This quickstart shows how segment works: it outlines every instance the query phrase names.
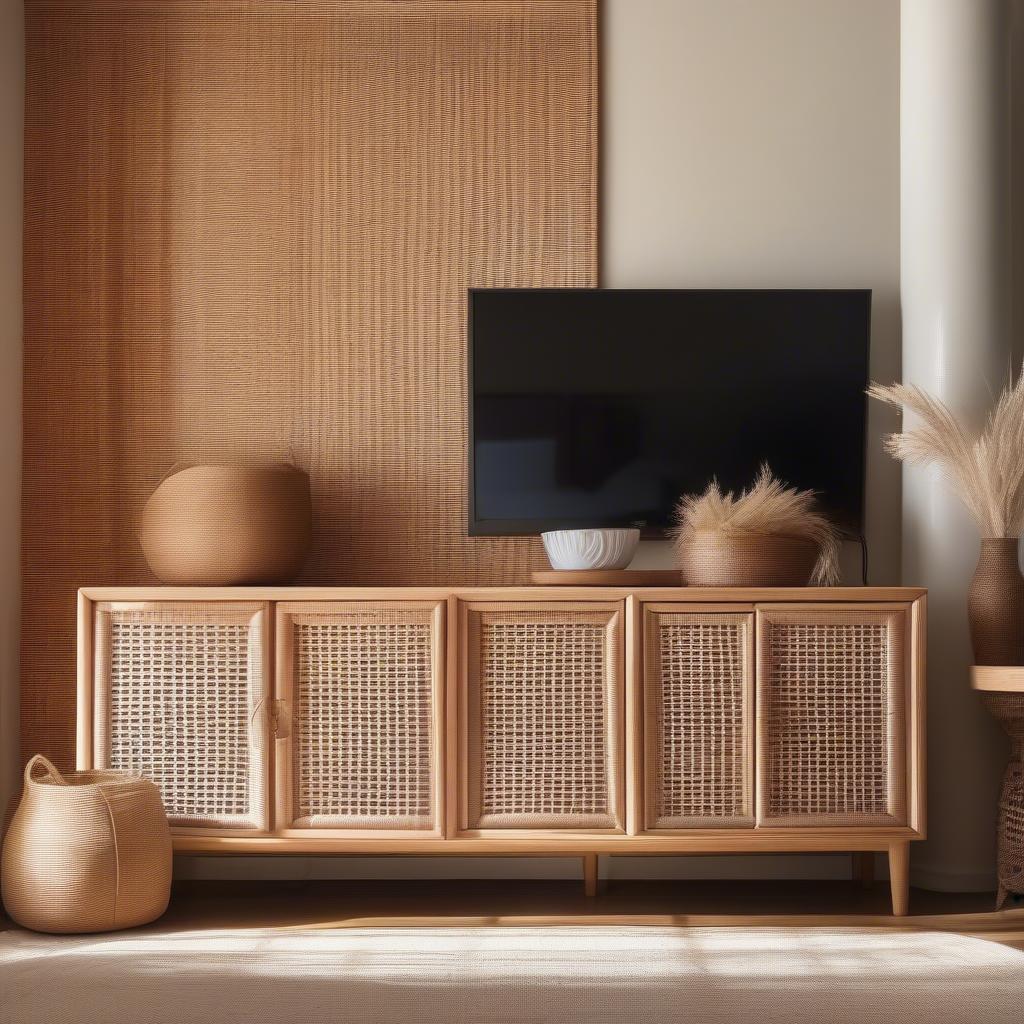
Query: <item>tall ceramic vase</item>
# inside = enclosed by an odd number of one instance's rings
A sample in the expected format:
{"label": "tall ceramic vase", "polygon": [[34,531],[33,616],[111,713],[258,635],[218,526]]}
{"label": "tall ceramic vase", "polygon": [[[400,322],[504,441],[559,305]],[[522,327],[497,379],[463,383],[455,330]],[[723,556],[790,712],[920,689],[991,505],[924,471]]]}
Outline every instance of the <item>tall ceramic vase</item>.
{"label": "tall ceramic vase", "polygon": [[968,592],[968,613],[975,663],[979,665],[1024,665],[1024,578],[1019,568],[1018,538],[984,538],[981,542],[980,558]]}

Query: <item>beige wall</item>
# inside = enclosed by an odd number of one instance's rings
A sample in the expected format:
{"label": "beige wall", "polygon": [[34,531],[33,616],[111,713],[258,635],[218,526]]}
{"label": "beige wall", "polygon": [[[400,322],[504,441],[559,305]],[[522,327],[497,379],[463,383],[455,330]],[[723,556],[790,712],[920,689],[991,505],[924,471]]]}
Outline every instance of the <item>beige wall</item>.
{"label": "beige wall", "polygon": [[[887,382],[899,376],[899,2],[891,0],[606,0],[604,30],[603,284],[610,287],[865,287],[873,289],[871,373]],[[866,531],[872,584],[900,582],[900,470],[882,453],[878,436],[895,425],[891,414],[870,409]],[[615,863],[615,873],[637,875],[842,877],[849,869],[847,858],[818,856]],[[647,544],[642,554],[646,565],[669,564],[667,544]],[[859,552],[849,544],[843,561],[846,580],[860,582]]]}
{"label": "beige wall", "polygon": [[14,788],[17,765],[17,673],[19,582],[19,556],[21,349],[22,119],[24,54],[22,0],[0,0],[0,814]]}
{"label": "beige wall", "polygon": [[[874,290],[872,376],[888,382],[899,375],[899,2],[891,0],[607,0],[604,28],[603,284],[607,286],[758,287],[867,287]],[[875,408],[870,411],[867,516],[871,583],[899,582],[900,472],[881,452],[878,435],[893,425],[892,415]],[[858,553],[850,544],[843,563],[848,581],[859,582]],[[665,564],[666,545],[649,545],[642,555],[647,564]]]}

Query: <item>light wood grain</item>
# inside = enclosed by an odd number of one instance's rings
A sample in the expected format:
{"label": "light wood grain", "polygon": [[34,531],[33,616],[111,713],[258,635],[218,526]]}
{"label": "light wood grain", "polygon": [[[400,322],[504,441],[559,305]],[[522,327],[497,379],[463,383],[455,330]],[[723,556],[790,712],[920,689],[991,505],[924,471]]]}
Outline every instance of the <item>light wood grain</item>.
{"label": "light wood grain", "polygon": [[[754,604],[706,604],[643,602],[643,618],[640,624],[643,756],[643,827],[645,831],[663,833],[698,827],[753,828],[755,821],[754,788],[754,703],[755,691]],[[658,810],[663,782],[662,747],[674,737],[661,735],[665,688],[673,682],[663,674],[663,632],[674,625],[695,630],[722,629],[741,635],[740,728],[741,734],[738,754],[730,764],[723,763],[722,754],[710,758],[703,735],[689,737],[697,748],[687,750],[687,756],[697,761],[707,759],[713,763],[712,778],[705,780],[708,796],[719,786],[729,787],[729,775],[741,775],[741,804],[734,813],[717,820],[689,817],[676,821],[659,818]],[[693,716],[696,720],[705,711],[704,729],[713,721],[716,728],[724,723],[716,705],[719,697],[714,688],[720,680],[709,681],[706,689],[694,699]],[[701,681],[691,679],[678,681],[694,691]]]}
{"label": "light wood grain", "polygon": [[898,842],[892,844],[889,849],[888,856],[893,916],[902,917],[907,915],[909,911],[909,842]]}
{"label": "light wood grain", "polygon": [[76,753],[75,762],[77,770],[85,770],[93,766],[93,681],[94,675],[93,654],[94,632],[93,616],[94,604],[82,591],[77,594],[77,657],[76,670],[77,692],[76,737]]}
{"label": "light wood grain", "polygon": [[445,716],[445,837],[450,838],[456,836],[460,828],[459,814],[462,801],[460,794],[460,712],[459,707],[460,661],[463,644],[461,639],[464,628],[461,617],[464,613],[456,596],[450,595],[446,601],[445,633],[446,645]]}
{"label": "light wood grain", "polygon": [[[92,711],[91,768],[139,771],[148,757],[162,764],[167,754],[151,746],[154,740],[131,734],[130,743],[122,745],[121,760],[115,760],[112,739],[115,692],[129,703],[157,700],[164,719],[162,735],[187,746],[198,746],[216,740],[235,747],[232,754],[247,765],[247,792],[244,796],[245,811],[235,807],[229,812],[180,810],[168,812],[172,823],[231,835],[268,833],[273,810],[271,775],[274,763],[269,733],[268,704],[273,698],[271,605],[266,601],[234,601],[228,602],[111,600],[92,605],[92,653],[89,686]],[[160,670],[148,668],[147,630],[217,629],[230,626],[244,627],[244,638],[233,645],[233,654],[241,664],[238,681],[244,689],[242,708],[231,711],[242,718],[223,722],[211,713],[215,700],[193,708],[180,705],[196,695],[185,696],[185,684],[203,686],[195,658],[207,664],[201,643],[160,640],[154,649]],[[155,780],[160,786],[169,783],[191,802],[198,789],[204,789],[206,780],[191,760],[189,771]],[[119,652],[122,660],[134,659],[134,666],[115,679],[114,622],[137,625],[138,631],[124,640]],[[211,762],[208,775],[224,767],[226,780],[236,767]],[[175,704],[183,727],[171,729],[175,709]],[[220,797],[205,791],[204,799],[219,803]],[[148,692],[152,685],[159,695]]]}
{"label": "light wood grain", "polygon": [[625,832],[567,831],[535,829],[508,830],[461,834],[454,838],[410,838],[410,832],[396,838],[362,837],[326,837],[305,835],[240,837],[193,829],[172,831],[176,852],[200,854],[283,853],[338,855],[430,855],[451,856],[513,855],[582,855],[588,853],[615,854],[623,856],[750,853],[888,851],[893,841],[909,841],[920,837],[909,828],[880,830],[838,829],[778,829],[764,830],[696,830],[687,834],[626,836]]}
{"label": "light wood grain", "polygon": [[[296,776],[296,729],[290,728],[277,739],[277,833],[296,837],[309,829],[330,838],[359,837],[401,838],[410,833],[441,838],[445,835],[444,816],[445,787],[444,764],[446,680],[445,614],[446,602],[405,600],[398,596],[394,601],[289,601],[276,604],[277,692],[284,715],[291,720],[299,708],[296,684],[295,631],[306,625],[348,627],[356,629],[382,621],[406,623],[410,625],[429,623],[430,649],[430,722],[429,729],[431,826],[425,829],[412,825],[395,824],[389,827],[383,822],[347,820],[345,814],[333,815],[314,823],[301,820],[294,805],[296,791],[302,780]],[[380,660],[376,675],[380,687],[387,687],[388,650],[373,651]]]}
{"label": "light wood grain", "polygon": [[[500,709],[487,707],[483,680],[491,653],[484,638],[489,627],[514,630],[518,625],[528,630],[531,624],[553,624],[570,631],[575,624],[585,628],[597,626],[603,630],[602,707],[603,731],[605,750],[603,767],[608,806],[602,811],[557,816],[548,823],[553,828],[573,826],[582,830],[625,829],[625,804],[623,740],[624,719],[622,711],[624,695],[623,606],[621,602],[495,600],[496,594],[491,594],[492,600],[464,602],[460,615],[463,676],[459,688],[461,740],[459,766],[466,790],[466,805],[459,815],[465,831],[488,831],[507,828],[521,834],[536,824],[530,812],[489,813],[484,805],[484,779],[488,769],[484,738],[485,723]],[[540,660],[535,664],[519,665],[517,672],[535,671],[538,682],[546,678],[550,668]],[[554,762],[562,756],[559,750],[547,751]],[[537,764],[538,772],[548,766]]]}
{"label": "light wood grain", "polygon": [[[327,588],[84,588],[78,612],[85,636],[79,642],[80,764],[102,758],[109,640],[103,626],[107,608],[142,612],[204,609],[215,618],[257,608],[264,622],[276,616],[277,630],[264,630],[263,672],[274,679],[273,700],[280,709],[278,735],[265,747],[266,768],[275,779],[267,834],[193,826],[174,829],[175,849],[184,854],[290,853],[315,855],[596,856],[711,855],[725,853],[835,852],[887,852],[900,870],[906,844],[923,835],[925,601],[914,588],[891,588],[864,601],[820,600],[821,590],[771,590],[771,600],[761,600],[762,590],[717,589],[695,592],[695,588]],[[829,623],[837,621],[908,622],[907,643],[892,643],[889,673],[900,678],[890,693],[893,704],[891,745],[890,796],[894,809],[906,798],[910,813],[880,822],[774,822],[771,828],[744,829],[698,824],[691,828],[649,829],[653,793],[645,793],[645,746],[650,740],[645,701],[645,689],[656,682],[656,654],[645,652],[644,631],[656,630],[660,617],[680,614]],[[294,827],[290,713],[293,704],[291,618],[330,614],[331,610],[384,608],[432,610],[432,653],[435,828],[428,830]],[[478,701],[481,617],[506,615],[526,622],[535,617],[600,622],[605,633],[609,789],[614,826],[483,827],[474,803],[479,781]],[[759,749],[749,728],[745,759],[753,767]],[[868,595],[867,589],[843,588],[826,593]],[[748,708],[755,674],[748,662]],[[255,718],[254,728],[268,728],[269,715]],[[903,899],[897,874],[896,901]]]}
{"label": "light wood grain", "polygon": [[643,607],[638,597],[632,593],[626,598],[625,613],[625,736],[626,833],[637,836],[643,829],[644,811],[644,740],[643,683]]}
{"label": "light wood grain", "polygon": [[531,573],[531,582],[542,585],[575,586],[651,587],[679,586],[681,582],[681,573],[677,570],[630,570],[536,570]]}
{"label": "light wood grain", "polygon": [[908,652],[909,660],[910,700],[909,704],[908,789],[909,824],[923,839],[927,833],[927,739],[926,734],[927,712],[927,595],[922,595],[912,602],[911,610],[911,641]]}
{"label": "light wood grain", "polygon": [[429,600],[455,596],[465,601],[494,601],[499,594],[503,600],[559,601],[566,600],[621,600],[633,593],[647,602],[726,603],[816,604],[845,603],[909,603],[926,596],[926,589],[914,587],[833,587],[811,588],[601,587],[476,586],[453,583],[449,585],[373,586],[275,586],[241,587],[113,586],[86,585],[79,589],[92,601],[159,601],[188,600],[218,601],[353,600]]}
{"label": "light wood grain", "polygon": [[970,684],[973,689],[984,692],[1024,693],[1024,666],[970,666]]}
{"label": "light wood grain", "polygon": [[[759,826],[850,824],[900,825],[908,822],[908,793],[912,785],[907,774],[908,693],[910,613],[911,604],[864,601],[821,606],[782,603],[757,607],[757,793]],[[877,654],[884,662],[884,689],[879,741],[884,745],[887,800],[884,809],[849,811],[803,808],[794,812],[778,812],[771,805],[773,755],[789,727],[789,718],[776,707],[776,690],[790,682],[799,687],[805,680],[776,678],[773,667],[776,663],[773,630],[778,624],[781,628],[802,626],[841,629],[845,626],[884,626],[886,637]],[[821,713],[826,714],[830,701],[857,700],[861,689],[848,664],[841,664],[829,670],[834,672],[832,692],[822,687],[822,679],[811,679],[817,689],[816,699],[822,703]],[[818,772],[829,772],[828,759],[857,757],[846,750],[844,737],[837,737],[837,750],[816,749],[812,755]],[[781,783],[785,791],[797,795],[801,786],[817,790],[817,781],[797,778],[791,765],[787,765]],[[843,767],[853,776],[878,767],[845,760]],[[828,658],[828,644],[822,639],[820,655]]]}

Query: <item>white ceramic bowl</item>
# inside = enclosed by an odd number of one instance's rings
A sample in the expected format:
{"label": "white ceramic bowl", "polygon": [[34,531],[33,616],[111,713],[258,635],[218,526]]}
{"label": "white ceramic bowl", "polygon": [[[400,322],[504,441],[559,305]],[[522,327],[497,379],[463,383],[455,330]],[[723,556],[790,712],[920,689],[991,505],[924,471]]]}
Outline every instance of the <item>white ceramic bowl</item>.
{"label": "white ceramic bowl", "polygon": [[541,536],[547,556],[554,570],[613,570],[626,568],[633,558],[639,541],[640,533],[639,529],[580,529],[544,532]]}

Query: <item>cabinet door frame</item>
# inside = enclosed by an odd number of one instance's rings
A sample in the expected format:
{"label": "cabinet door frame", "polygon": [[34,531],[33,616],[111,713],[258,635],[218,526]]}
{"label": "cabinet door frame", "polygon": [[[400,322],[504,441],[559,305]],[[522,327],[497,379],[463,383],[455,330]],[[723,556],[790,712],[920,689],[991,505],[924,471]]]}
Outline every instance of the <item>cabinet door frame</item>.
{"label": "cabinet door frame", "polygon": [[77,764],[79,769],[108,768],[110,760],[109,739],[109,670],[112,615],[119,612],[166,613],[207,610],[214,619],[249,625],[249,678],[248,718],[250,814],[246,822],[234,825],[199,816],[190,821],[171,816],[171,834],[204,837],[267,836],[272,828],[270,703],[273,684],[271,649],[271,602],[236,600],[127,600],[93,601],[79,596],[79,717]]}
{"label": "cabinet door frame", "polygon": [[[454,824],[454,836],[460,838],[488,838],[524,841],[562,837],[568,839],[593,835],[626,835],[625,725],[625,605],[622,599],[566,600],[535,600],[511,597],[506,601],[497,596],[490,600],[458,599],[458,610],[456,670],[449,680],[454,689],[449,700],[455,710],[457,815]],[[589,613],[604,617],[606,670],[604,689],[606,764],[610,826],[561,824],[517,826],[476,824],[474,811],[476,800],[474,782],[478,776],[478,725],[480,613]]]}
{"label": "cabinet door frame", "polygon": [[[635,669],[634,714],[641,727],[632,733],[636,744],[633,800],[636,834],[660,836],[685,835],[701,830],[731,829],[738,832],[754,830],[756,823],[755,711],[756,695],[755,679],[756,659],[755,628],[755,605],[751,603],[703,603],[680,601],[641,602],[641,613],[634,627],[638,632],[639,663]],[[655,691],[660,670],[658,657],[660,634],[658,619],[663,615],[731,616],[743,625],[745,643],[742,690],[743,697],[742,728],[743,814],[732,818],[696,818],[685,824],[659,825],[656,820],[658,770],[655,760],[659,755],[659,738],[656,725],[659,697]]]}
{"label": "cabinet door frame", "polygon": [[[445,727],[446,601],[429,599],[360,600],[340,598],[336,600],[282,601],[275,604],[275,662],[274,689],[276,732],[274,764],[274,834],[278,836],[330,840],[406,840],[443,838],[445,831],[446,768]],[[295,702],[293,624],[302,617],[345,612],[360,613],[374,610],[427,612],[429,616],[431,639],[430,671],[431,677],[430,739],[431,759],[431,825],[427,827],[375,827],[367,825],[334,825],[316,826],[296,824],[293,763],[295,745],[292,727]]]}
{"label": "cabinet door frame", "polygon": [[[918,675],[921,656],[918,637],[920,618],[915,612],[916,603],[884,603],[845,601],[832,604],[757,603],[756,611],[757,668],[756,672],[757,828],[840,828],[847,830],[880,828],[904,830],[917,828],[915,810],[921,778],[917,770],[917,743],[921,734],[921,686]],[[887,813],[865,813],[859,816],[832,814],[800,815],[768,815],[770,772],[769,759],[771,747],[767,734],[770,693],[771,628],[773,620],[810,624],[835,625],[837,613],[857,613],[898,630],[900,643],[889,651],[888,672],[890,678],[889,697],[896,710],[887,715]]]}

